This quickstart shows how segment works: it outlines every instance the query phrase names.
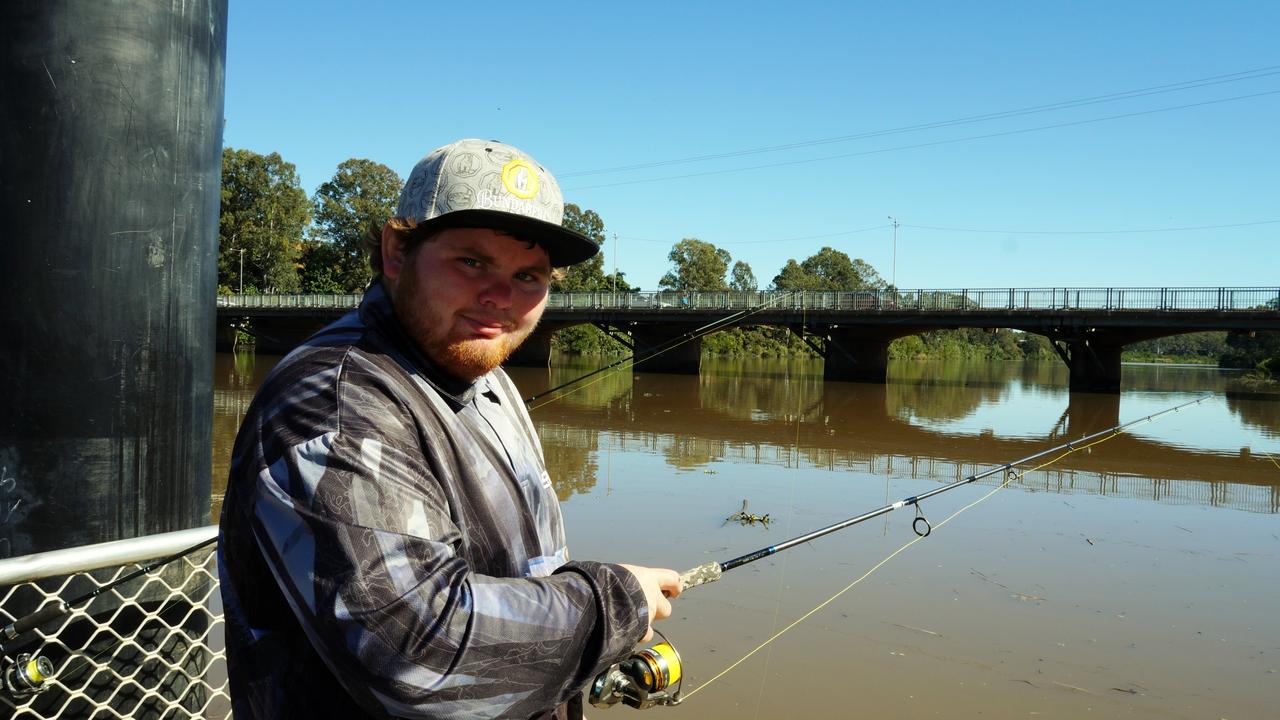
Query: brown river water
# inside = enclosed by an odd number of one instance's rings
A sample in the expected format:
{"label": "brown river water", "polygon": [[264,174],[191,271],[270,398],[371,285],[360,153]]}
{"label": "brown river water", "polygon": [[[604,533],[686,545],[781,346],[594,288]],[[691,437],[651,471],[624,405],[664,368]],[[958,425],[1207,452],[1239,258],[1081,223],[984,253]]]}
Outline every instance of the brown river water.
{"label": "brown river water", "polygon": [[[1234,374],[1210,368],[1126,365],[1121,395],[1069,394],[1063,365],[988,362],[895,364],[886,385],[823,382],[819,361],[704,361],[700,377],[617,372],[532,412],[563,507],[574,557],[684,568],[736,557],[1078,437],[1211,393],[1212,398],[1026,475],[987,497],[1003,480],[1002,474],[925,500],[922,509],[935,530],[886,561],[914,539],[912,507],[904,508],[729,572],[720,581],[688,591],[660,628],[682,653],[685,704],[646,711],[647,716],[720,719],[799,717],[970,718],[1278,718],[1280,702],[1280,398],[1237,395]],[[219,355],[215,396],[215,501],[219,497],[238,421],[275,356]],[[592,369],[581,363],[509,371],[526,396],[557,385]],[[768,525],[725,522],[747,500],[750,513],[770,516]],[[637,712],[620,707],[587,712],[595,720]]]}

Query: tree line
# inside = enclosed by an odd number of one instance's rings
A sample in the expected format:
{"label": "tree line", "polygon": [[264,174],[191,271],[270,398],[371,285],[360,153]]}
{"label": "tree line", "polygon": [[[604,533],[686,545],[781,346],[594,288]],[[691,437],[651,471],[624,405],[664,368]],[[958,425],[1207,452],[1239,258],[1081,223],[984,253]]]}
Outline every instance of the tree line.
{"label": "tree line", "polygon": [[[295,166],[274,152],[266,155],[243,149],[225,148],[222,157],[218,268],[219,293],[361,293],[372,277],[364,239],[394,214],[403,180],[388,166],[368,159],[348,158],[310,198],[303,190]],[[1137,343],[1129,348],[1125,359],[1215,361],[1225,367],[1252,367],[1268,379],[1280,374],[1280,333],[1198,333]],[[1044,336],[1001,329],[992,333],[974,329],[934,331],[898,339],[890,347],[891,358],[1052,359],[1054,352]],[[760,285],[749,263],[734,260],[728,251],[698,238],[683,238],[667,253],[671,269],[658,281],[660,290],[692,292],[757,291]],[[893,290],[872,265],[830,246],[802,260],[790,258],[768,283],[768,289],[779,291]],[[783,357],[814,354],[810,347],[785,328],[758,326],[715,333],[702,341],[705,353]],[[603,251],[590,260],[569,268],[552,285],[552,292],[631,292],[640,290],[626,281],[624,272],[605,273]],[[560,331],[554,340],[555,347],[568,353],[624,353],[625,347],[593,326],[583,325]],[[589,237],[603,247],[606,241],[605,222],[596,212],[570,203],[565,205],[564,225]]]}

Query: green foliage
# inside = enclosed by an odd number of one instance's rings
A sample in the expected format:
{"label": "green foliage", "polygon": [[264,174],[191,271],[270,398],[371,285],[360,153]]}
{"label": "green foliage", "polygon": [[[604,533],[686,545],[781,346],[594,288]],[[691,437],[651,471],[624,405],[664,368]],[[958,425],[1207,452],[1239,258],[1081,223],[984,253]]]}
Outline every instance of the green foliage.
{"label": "green foliage", "polygon": [[319,187],[314,196],[315,222],[311,240],[302,254],[301,284],[304,291],[350,293],[361,292],[372,277],[363,240],[372,228],[380,228],[394,213],[403,180],[389,167],[371,160],[351,158],[340,164],[333,178]]}
{"label": "green foliage", "polygon": [[1225,331],[1180,334],[1128,344],[1124,349],[1122,359],[1127,361],[1148,362],[1166,362],[1216,364],[1220,355],[1227,349]]}
{"label": "green foliage", "polygon": [[219,234],[219,283],[240,290],[242,266],[244,289],[259,288],[268,293],[293,292],[299,289],[297,265],[302,248],[304,231],[310,219],[311,205],[300,185],[295,166],[284,161],[279,154],[261,155],[248,150],[227,148],[223,150]]}
{"label": "green foliage", "polygon": [[896,339],[889,345],[889,357],[896,359],[987,359],[1000,360],[1047,359],[1057,357],[1047,339],[1034,333],[1023,333],[1001,328],[991,332],[976,328],[965,328],[953,330],[939,330]]}
{"label": "green foliage", "polygon": [[888,286],[872,265],[861,259],[851,259],[846,253],[824,246],[819,252],[798,263],[793,259],[789,260],[772,282],[774,289],[791,291],[806,290],[847,290],[882,289]]}
{"label": "green foliage", "polygon": [[674,268],[660,279],[660,287],[665,290],[682,291],[727,291],[729,286],[725,279],[731,258],[728,252],[712,244],[693,238],[685,238],[673,246],[668,256]]}
{"label": "green foliage", "polygon": [[574,203],[565,204],[562,226],[584,234],[602,247],[601,251],[587,261],[578,264],[565,269],[563,277],[551,283],[551,292],[626,292],[633,289],[624,279],[625,273],[607,274],[603,271],[605,255],[603,248],[606,239],[604,222],[597,213],[589,209],[582,209]]}
{"label": "green foliage", "polygon": [[1274,358],[1280,358],[1280,332],[1229,332],[1225,341],[1226,348],[1220,359],[1221,367],[1246,368],[1256,368],[1262,363]]}
{"label": "green foliage", "polygon": [[707,355],[730,357],[749,357],[780,358],[802,356],[815,356],[814,352],[798,337],[785,328],[766,326],[739,327],[705,336],[702,340],[702,354]]}
{"label": "green foliage", "polygon": [[742,292],[754,292],[758,290],[758,283],[749,264],[743,261],[738,261],[734,263],[731,272],[730,289]]}
{"label": "green foliage", "polygon": [[580,355],[621,355],[630,353],[628,348],[593,325],[587,324],[582,324],[563,329],[555,333],[552,338],[552,348],[562,353]]}

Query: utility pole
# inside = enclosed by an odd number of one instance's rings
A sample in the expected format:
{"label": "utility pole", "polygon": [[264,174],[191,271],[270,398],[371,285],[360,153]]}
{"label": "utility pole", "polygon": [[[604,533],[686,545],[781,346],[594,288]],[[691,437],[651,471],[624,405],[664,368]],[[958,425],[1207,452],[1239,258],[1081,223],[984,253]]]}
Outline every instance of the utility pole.
{"label": "utility pole", "polygon": [[245,249],[239,247],[238,251],[240,255],[239,272],[239,294],[243,295],[243,261]]}
{"label": "utility pole", "polygon": [[892,257],[891,276],[891,286],[897,291],[896,278],[896,242],[899,223],[892,215],[887,217],[892,222],[893,232]]}
{"label": "utility pole", "polygon": [[617,265],[618,236],[614,232],[613,237],[614,246],[613,247],[613,267],[612,292],[616,294],[617,290],[617,274],[618,270]]}

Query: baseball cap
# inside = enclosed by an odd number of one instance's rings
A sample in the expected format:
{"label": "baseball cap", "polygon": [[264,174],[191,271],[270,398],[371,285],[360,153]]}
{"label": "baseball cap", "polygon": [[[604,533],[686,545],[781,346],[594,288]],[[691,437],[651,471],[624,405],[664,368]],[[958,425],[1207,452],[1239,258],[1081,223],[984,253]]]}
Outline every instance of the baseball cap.
{"label": "baseball cap", "polygon": [[585,261],[598,253],[599,245],[587,236],[563,227],[563,198],[554,177],[530,156],[517,148],[495,141],[464,139],[434,150],[415,165],[400,195],[397,216],[433,230],[454,227],[489,228],[512,233],[521,239],[537,243],[546,250],[553,267],[563,267]]}

